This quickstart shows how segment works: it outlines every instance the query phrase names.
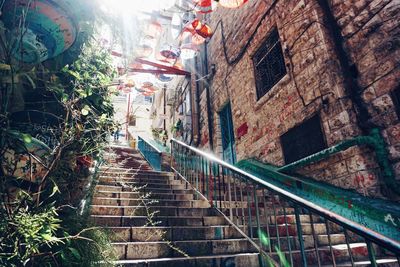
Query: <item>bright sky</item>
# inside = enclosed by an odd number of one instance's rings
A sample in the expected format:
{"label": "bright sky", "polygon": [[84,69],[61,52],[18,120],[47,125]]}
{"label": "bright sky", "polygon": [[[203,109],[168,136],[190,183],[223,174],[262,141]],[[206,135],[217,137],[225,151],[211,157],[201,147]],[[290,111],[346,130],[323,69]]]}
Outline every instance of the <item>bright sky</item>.
{"label": "bright sky", "polygon": [[96,0],[99,1],[102,9],[104,10],[116,12],[120,14],[127,15],[131,15],[136,14],[140,12],[150,12],[152,11],[166,9],[174,5],[175,0]]}

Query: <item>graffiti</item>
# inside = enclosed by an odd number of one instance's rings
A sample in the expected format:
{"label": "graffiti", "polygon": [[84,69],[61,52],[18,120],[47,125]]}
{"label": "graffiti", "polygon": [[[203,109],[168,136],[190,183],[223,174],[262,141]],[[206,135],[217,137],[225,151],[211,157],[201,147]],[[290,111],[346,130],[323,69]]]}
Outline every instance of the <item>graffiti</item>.
{"label": "graffiti", "polygon": [[363,174],[358,174],[354,176],[353,181],[354,186],[358,187],[359,188],[366,188],[374,185],[376,180],[375,176],[374,175],[370,173],[370,174],[364,176]]}
{"label": "graffiti", "polygon": [[387,224],[390,221],[392,225],[396,226],[400,225],[400,218],[397,218],[398,224],[396,222],[395,218],[393,218],[392,214],[388,213],[388,214],[384,216],[384,220]]}
{"label": "graffiti", "polygon": [[294,101],[293,100],[293,96],[289,96],[286,101],[282,108],[282,111],[279,116],[280,122],[282,122],[286,120],[290,115],[291,114],[293,113],[293,109],[292,105]]}
{"label": "graffiti", "polygon": [[29,133],[33,137],[46,144],[48,147],[53,148],[57,146],[59,142],[59,138],[61,135],[61,131],[60,129],[48,124],[42,123],[44,124],[34,123],[21,123],[16,127],[22,132]]}

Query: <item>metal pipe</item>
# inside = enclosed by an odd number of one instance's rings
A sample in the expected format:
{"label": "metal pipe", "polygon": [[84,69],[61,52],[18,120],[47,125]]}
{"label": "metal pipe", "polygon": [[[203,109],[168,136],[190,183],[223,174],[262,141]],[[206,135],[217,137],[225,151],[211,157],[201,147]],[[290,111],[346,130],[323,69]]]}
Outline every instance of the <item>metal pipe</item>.
{"label": "metal pipe", "polygon": [[347,140],[343,141],[336,145],[321,151],[299,160],[281,167],[276,170],[280,172],[285,172],[293,170],[324,159],[332,155],[345,150],[353,146],[360,145],[366,145],[373,149],[375,153],[378,164],[380,166],[382,173],[382,178],[386,187],[393,192],[400,195],[400,187],[399,183],[395,178],[395,176],[389,161],[388,154],[384,139],[383,139],[378,128],[373,128],[368,136],[360,136]]}

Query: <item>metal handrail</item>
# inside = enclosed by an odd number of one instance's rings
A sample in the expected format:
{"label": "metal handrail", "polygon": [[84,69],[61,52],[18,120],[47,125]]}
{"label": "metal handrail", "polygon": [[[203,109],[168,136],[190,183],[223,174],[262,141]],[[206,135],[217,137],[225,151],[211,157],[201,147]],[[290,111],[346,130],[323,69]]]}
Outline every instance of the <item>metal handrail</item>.
{"label": "metal handrail", "polygon": [[297,204],[327,219],[336,223],[344,228],[356,233],[362,237],[382,246],[387,249],[390,250],[400,256],[400,243],[388,237],[374,231],[360,224],[350,220],[340,215],[330,211],[324,208],[298,196],[263,180],[236,167],[220,159],[215,156],[188,145],[176,139],[171,139],[171,155],[174,155],[173,142],[203,157],[211,162],[215,163],[240,175],[252,182],[262,186],[282,196],[289,201]]}
{"label": "metal handrail", "polygon": [[138,149],[139,151],[143,156],[156,171],[161,171],[162,167],[162,152],[147,140],[139,136],[138,137]]}
{"label": "metal handrail", "polygon": [[149,145],[157,152],[160,154],[163,152],[160,150],[150,142],[149,141],[148,139],[141,137],[143,136],[138,135],[138,140],[139,138],[141,139],[147,143]]}

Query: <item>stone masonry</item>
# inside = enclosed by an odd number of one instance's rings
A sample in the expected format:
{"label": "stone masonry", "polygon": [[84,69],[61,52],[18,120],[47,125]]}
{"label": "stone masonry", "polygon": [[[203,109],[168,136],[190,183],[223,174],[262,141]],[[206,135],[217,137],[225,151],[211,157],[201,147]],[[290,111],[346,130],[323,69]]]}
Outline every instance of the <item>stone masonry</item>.
{"label": "stone masonry", "polygon": [[[210,95],[212,114],[214,152],[220,155],[222,151],[218,112],[230,101],[235,134],[240,126],[248,127],[247,133],[239,138],[235,136],[237,159],[255,158],[276,165],[285,165],[280,139],[281,135],[315,114],[319,114],[325,140],[328,147],[350,138],[367,133],[360,122],[355,104],[346,88],[342,70],[334,43],[334,38],[326,24],[326,18],[319,0],[264,0],[251,0],[238,9],[227,9],[220,7],[205,18],[214,30],[214,35],[207,44],[209,69],[214,63],[216,72],[210,81]],[[349,65],[355,70],[355,80],[361,90],[362,103],[367,109],[370,117],[369,122],[379,127],[387,143],[391,162],[396,174],[397,179],[400,179],[400,124],[391,92],[399,87],[400,37],[400,0],[329,0],[330,11],[340,28]],[[379,167],[376,161],[373,151],[365,147],[354,147],[297,171],[309,176],[343,188],[354,189],[367,196],[386,198],[388,194],[383,190]],[[252,57],[274,27],[277,27],[286,65],[287,74],[270,90],[257,101],[254,69]],[[201,120],[201,147],[209,148],[208,125],[206,99],[203,91],[200,104]],[[226,50],[224,54],[223,40],[226,44]]]}

